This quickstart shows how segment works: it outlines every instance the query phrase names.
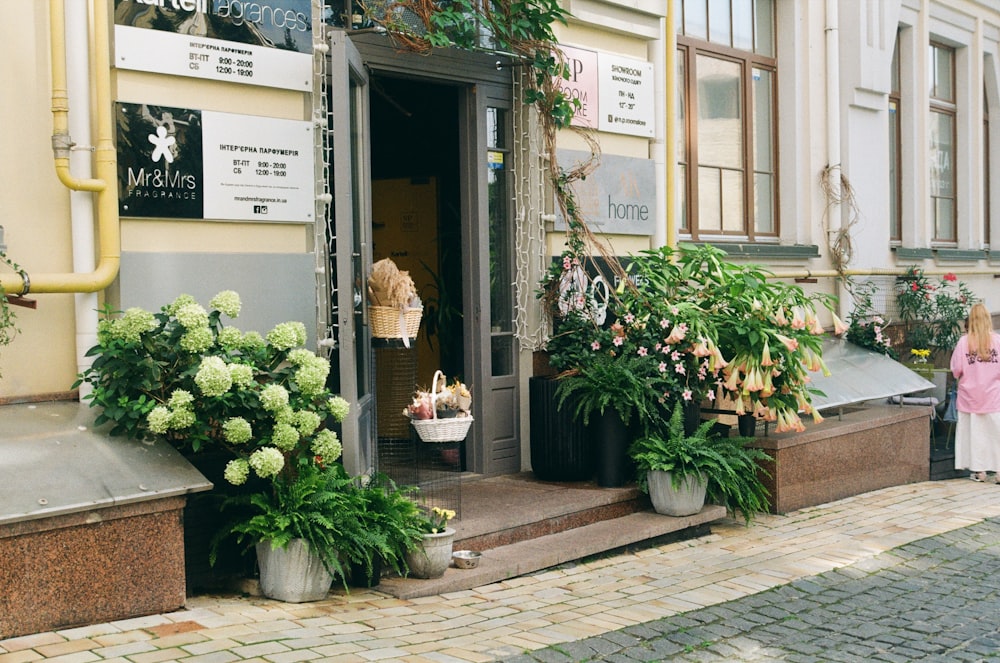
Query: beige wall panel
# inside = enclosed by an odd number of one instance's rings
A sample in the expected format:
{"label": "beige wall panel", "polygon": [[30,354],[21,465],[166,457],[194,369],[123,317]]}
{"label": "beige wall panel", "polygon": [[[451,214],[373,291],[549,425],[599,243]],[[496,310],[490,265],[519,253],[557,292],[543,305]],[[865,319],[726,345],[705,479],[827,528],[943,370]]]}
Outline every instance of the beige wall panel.
{"label": "beige wall panel", "polygon": [[[649,236],[625,235],[599,235],[601,240],[616,256],[626,256],[652,248]],[[566,247],[565,240],[566,236],[564,232],[553,232],[546,235],[548,255],[559,256]]]}
{"label": "beige wall panel", "polygon": [[299,224],[274,224],[156,220],[137,220],[123,219],[122,224],[122,250],[137,252],[299,253],[307,251],[311,236],[311,226]]}
{"label": "beige wall panel", "polygon": [[[58,181],[54,172],[52,151],[51,78],[48,31],[48,3],[44,2],[4,3],[4,19],[0,24],[0,40],[7,54],[4,67],[0,67],[0,88],[5,98],[0,106],[0,178],[3,193],[0,197],[0,225],[4,226],[8,255],[29,273],[61,273],[71,270],[70,224],[67,192]],[[39,303],[36,310],[16,308],[21,333],[11,345],[0,349],[0,399],[69,390],[75,376],[73,296],[41,294],[32,296]]]}
{"label": "beige wall panel", "polygon": [[648,55],[647,50],[648,40],[636,38],[621,34],[609,32],[593,27],[574,22],[567,26],[555,24],[553,28],[559,43],[595,51],[602,51],[645,60]]}
{"label": "beige wall panel", "polygon": [[116,70],[115,101],[138,103],[146,103],[178,107],[297,120],[308,119],[307,96],[300,92],[257,86],[249,86],[191,78],[169,76],[125,70]]}

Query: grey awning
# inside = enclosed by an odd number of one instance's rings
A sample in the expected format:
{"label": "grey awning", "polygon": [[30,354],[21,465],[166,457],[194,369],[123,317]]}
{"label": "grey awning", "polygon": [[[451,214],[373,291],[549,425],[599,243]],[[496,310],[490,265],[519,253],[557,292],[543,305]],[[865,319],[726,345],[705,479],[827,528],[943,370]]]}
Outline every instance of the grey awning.
{"label": "grey awning", "polygon": [[181,495],[210,489],[213,485],[179,453],[165,442],[141,443],[118,437],[114,438],[93,429],[93,421],[98,412],[79,402],[48,402],[0,406],[0,524],[11,523]]}
{"label": "grey awning", "polygon": [[931,388],[935,385],[900,363],[882,354],[858,346],[842,339],[830,338],[824,341],[823,358],[832,375],[825,377],[820,373],[811,373],[811,386],[823,392],[825,396],[813,395],[812,400],[814,407],[821,410],[851,404],[909,394]]}

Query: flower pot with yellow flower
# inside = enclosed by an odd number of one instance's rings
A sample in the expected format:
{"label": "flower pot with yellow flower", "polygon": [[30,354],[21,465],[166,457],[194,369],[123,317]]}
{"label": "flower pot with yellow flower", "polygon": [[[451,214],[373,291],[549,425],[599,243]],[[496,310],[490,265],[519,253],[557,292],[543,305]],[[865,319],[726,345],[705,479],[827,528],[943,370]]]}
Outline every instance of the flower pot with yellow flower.
{"label": "flower pot with yellow flower", "polygon": [[455,511],[438,507],[431,507],[422,520],[423,536],[416,546],[406,552],[406,562],[411,577],[423,579],[442,577],[451,562],[453,544],[456,530],[448,526],[448,522],[456,515]]}

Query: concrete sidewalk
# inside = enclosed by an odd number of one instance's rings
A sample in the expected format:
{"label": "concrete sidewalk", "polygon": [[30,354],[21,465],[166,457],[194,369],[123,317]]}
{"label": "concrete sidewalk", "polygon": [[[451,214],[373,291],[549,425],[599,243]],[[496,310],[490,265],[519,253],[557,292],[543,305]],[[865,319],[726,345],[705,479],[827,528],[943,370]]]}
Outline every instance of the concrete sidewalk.
{"label": "concrete sidewalk", "polygon": [[600,557],[469,590],[410,600],[397,599],[372,590],[336,591],[324,602],[294,605],[256,598],[201,596],[191,599],[184,611],[0,641],[0,663],[40,660],[75,661],[273,661],[331,660],[340,661],[490,661],[582,639],[736,599],[871,558],[893,548],[1000,516],[1000,486],[957,479],[894,487],[779,516],[763,515],[749,528],[729,519],[712,526],[712,535],[628,554]]}

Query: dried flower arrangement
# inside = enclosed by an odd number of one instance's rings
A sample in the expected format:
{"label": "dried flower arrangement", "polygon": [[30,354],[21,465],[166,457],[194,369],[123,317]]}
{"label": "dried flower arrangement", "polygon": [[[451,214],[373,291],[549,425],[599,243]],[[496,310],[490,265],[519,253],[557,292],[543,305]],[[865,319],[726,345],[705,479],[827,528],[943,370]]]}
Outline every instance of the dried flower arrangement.
{"label": "dried flower arrangement", "polygon": [[375,262],[368,280],[368,294],[371,305],[395,308],[421,308],[421,304],[413,281],[408,272],[400,270],[389,257]]}

